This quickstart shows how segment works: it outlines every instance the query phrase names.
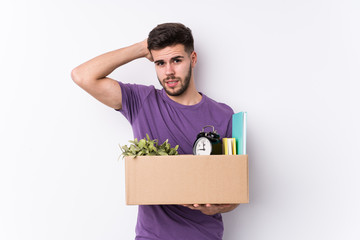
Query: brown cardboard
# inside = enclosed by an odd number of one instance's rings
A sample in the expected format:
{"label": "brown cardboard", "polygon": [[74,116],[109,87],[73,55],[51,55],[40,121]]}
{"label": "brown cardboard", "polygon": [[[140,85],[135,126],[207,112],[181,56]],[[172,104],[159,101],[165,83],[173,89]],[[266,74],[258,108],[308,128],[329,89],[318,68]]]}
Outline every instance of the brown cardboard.
{"label": "brown cardboard", "polygon": [[209,203],[213,204],[230,203],[249,203],[248,164],[248,155],[210,155],[206,156],[182,155],[175,156],[153,156],[125,157],[126,202],[129,205],[177,204],[204,204]]}

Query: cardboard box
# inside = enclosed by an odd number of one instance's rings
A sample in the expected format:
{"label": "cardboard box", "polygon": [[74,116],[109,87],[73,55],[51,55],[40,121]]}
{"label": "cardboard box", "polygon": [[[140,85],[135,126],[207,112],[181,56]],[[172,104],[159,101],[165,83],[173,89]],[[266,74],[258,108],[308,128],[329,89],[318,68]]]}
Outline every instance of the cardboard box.
{"label": "cardboard box", "polygon": [[209,203],[213,204],[230,203],[249,203],[248,166],[248,155],[210,155],[208,156],[180,155],[174,156],[155,156],[125,157],[125,172],[126,194],[126,205],[182,204],[192,204],[196,203],[201,204]]}

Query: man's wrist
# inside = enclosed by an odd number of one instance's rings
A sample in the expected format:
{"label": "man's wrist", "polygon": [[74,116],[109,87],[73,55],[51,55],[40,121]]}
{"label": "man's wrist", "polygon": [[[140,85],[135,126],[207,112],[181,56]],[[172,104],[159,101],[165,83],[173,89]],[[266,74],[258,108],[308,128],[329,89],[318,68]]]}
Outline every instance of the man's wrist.
{"label": "man's wrist", "polygon": [[147,45],[148,47],[147,43],[147,39],[144,40],[135,44],[134,43],[134,47],[138,48],[137,49],[139,59],[140,58],[144,57],[150,60],[151,61],[152,61],[152,57],[149,51]]}

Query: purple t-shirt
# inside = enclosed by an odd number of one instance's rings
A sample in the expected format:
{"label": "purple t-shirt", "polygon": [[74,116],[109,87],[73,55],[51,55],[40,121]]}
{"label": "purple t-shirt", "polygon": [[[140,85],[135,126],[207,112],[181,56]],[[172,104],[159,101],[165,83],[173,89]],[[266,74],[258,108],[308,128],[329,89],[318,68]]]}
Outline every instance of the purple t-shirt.
{"label": "purple t-shirt", "polygon": [[[167,138],[172,147],[179,145],[178,154],[192,154],[192,147],[198,133],[207,125],[212,125],[221,137],[231,137],[231,122],[233,111],[229,106],[215,101],[202,94],[202,100],[197,104],[189,106],[182,105],[170,99],[164,90],[159,90],[152,86],[148,86],[133,84],[125,84],[120,82],[122,94],[122,109],[119,111],[128,119],[132,126],[134,134],[134,138],[142,139],[148,134],[151,139],[158,139],[160,143],[164,142]],[[171,239],[192,240],[201,240],[205,239],[214,240],[222,239],[223,233],[223,226],[221,214],[210,216],[204,214],[197,210],[193,210],[179,205],[140,205],[138,211],[138,216],[136,228],[136,239],[156,239],[167,240]]]}

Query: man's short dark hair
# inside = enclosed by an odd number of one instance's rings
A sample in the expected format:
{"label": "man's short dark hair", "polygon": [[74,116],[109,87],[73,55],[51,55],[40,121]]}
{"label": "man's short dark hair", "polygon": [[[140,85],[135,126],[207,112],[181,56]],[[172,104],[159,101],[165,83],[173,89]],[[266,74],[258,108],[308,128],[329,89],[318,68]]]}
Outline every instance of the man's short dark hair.
{"label": "man's short dark hair", "polygon": [[159,50],[169,46],[174,46],[172,45],[180,44],[184,45],[186,52],[190,54],[194,51],[194,42],[192,34],[190,29],[184,25],[180,23],[163,23],[154,28],[149,34],[148,39],[148,47],[149,51],[154,50]]}

